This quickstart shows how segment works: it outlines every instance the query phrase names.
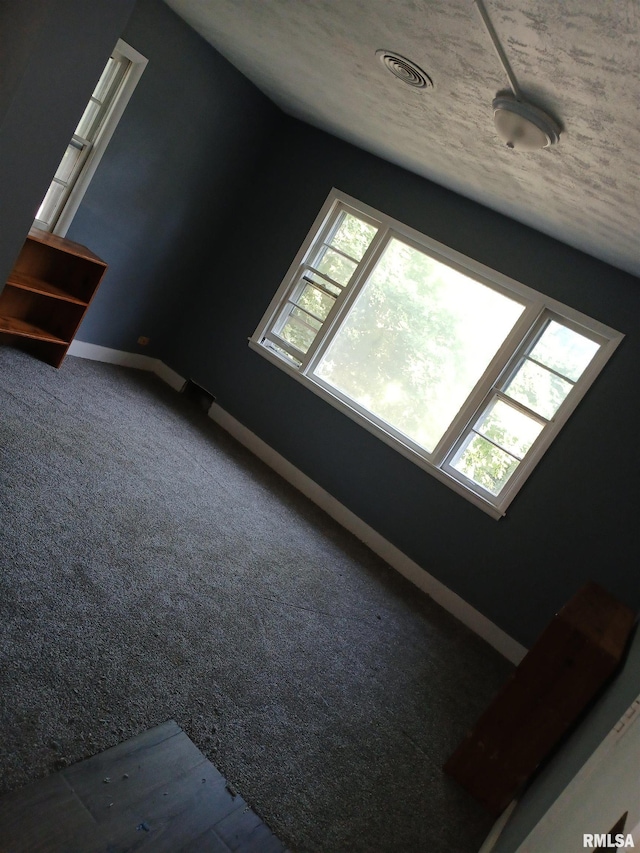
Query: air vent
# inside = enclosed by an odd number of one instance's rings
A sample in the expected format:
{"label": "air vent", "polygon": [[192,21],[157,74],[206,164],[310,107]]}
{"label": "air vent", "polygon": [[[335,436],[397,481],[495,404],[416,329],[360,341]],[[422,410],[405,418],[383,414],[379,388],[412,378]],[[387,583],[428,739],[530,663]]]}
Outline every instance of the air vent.
{"label": "air vent", "polygon": [[427,89],[433,87],[433,82],[429,75],[413,62],[398,54],[385,50],[376,50],[376,54],[387,70],[404,83],[416,89]]}

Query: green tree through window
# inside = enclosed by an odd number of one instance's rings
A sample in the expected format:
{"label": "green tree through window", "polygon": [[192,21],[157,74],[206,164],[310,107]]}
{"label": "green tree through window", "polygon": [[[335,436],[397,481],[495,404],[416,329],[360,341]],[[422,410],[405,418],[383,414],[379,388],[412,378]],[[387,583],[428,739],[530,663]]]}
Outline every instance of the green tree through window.
{"label": "green tree through window", "polygon": [[335,406],[495,516],[502,514],[536,461],[622,338],[618,333],[511,280],[480,266],[383,215],[333,191],[273,302],[251,340],[252,345]]}

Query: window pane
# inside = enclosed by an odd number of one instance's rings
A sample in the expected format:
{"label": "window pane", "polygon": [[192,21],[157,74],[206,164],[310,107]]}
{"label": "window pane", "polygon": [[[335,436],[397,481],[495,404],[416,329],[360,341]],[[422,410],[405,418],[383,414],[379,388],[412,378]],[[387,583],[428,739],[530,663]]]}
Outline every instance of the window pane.
{"label": "window pane", "polygon": [[328,276],[343,286],[348,283],[357,265],[355,261],[352,261],[335,252],[330,248],[324,247],[320,253],[314,266],[321,272]]}
{"label": "window pane", "polygon": [[378,229],[347,213],[343,213],[339,221],[339,226],[329,243],[356,260],[360,261]]}
{"label": "window pane", "polygon": [[529,360],[525,360],[505,390],[506,395],[520,402],[547,419],[551,419],[572,388],[572,384]]}
{"label": "window pane", "polygon": [[296,307],[292,307],[291,312],[291,316],[295,317],[300,320],[300,321],[309,325],[316,331],[321,328],[322,322],[309,314],[307,312]]}
{"label": "window pane", "polygon": [[121,63],[110,57],[97,85],[93,93],[93,97],[100,102],[104,101],[109,92],[109,88],[112,86],[121,67]]}
{"label": "window pane", "polygon": [[43,201],[36,215],[36,219],[46,223],[50,223],[63,199],[66,189],[64,185],[57,182],[53,181],[49,188]]}
{"label": "window pane", "polygon": [[316,375],[429,451],[433,450],[524,309],[522,305],[393,238],[315,371]]}
{"label": "window pane", "polygon": [[316,284],[325,290],[329,291],[337,296],[342,292],[342,288],[328,281],[324,278],[311,270],[306,270],[303,275],[303,280],[307,280]]}
{"label": "window pane", "polygon": [[85,139],[91,140],[94,133],[97,127],[101,106],[92,100],[90,100],[76,129],[75,134]]}
{"label": "window pane", "polygon": [[291,344],[303,353],[306,353],[315,338],[317,333],[314,329],[302,322],[297,318],[289,315],[286,319],[281,328],[276,330],[276,334]]}
{"label": "window pane", "polygon": [[498,495],[518,466],[518,460],[489,442],[479,435],[473,433],[471,438],[463,447],[451,465],[471,480],[494,495]]}
{"label": "window pane", "polygon": [[310,285],[306,285],[299,297],[295,300],[299,306],[310,312],[322,320],[324,320],[335,303],[335,298]]}
{"label": "window pane", "polygon": [[501,400],[496,400],[487,412],[476,430],[503,448],[519,458],[523,458],[543,428],[542,424]]}
{"label": "window pane", "polygon": [[573,381],[577,381],[599,348],[599,344],[568,328],[555,321],[551,321],[530,354],[534,358]]}
{"label": "window pane", "polygon": [[55,176],[59,181],[67,182],[71,176],[83,153],[84,146],[79,147],[73,143],[68,146],[57,170]]}

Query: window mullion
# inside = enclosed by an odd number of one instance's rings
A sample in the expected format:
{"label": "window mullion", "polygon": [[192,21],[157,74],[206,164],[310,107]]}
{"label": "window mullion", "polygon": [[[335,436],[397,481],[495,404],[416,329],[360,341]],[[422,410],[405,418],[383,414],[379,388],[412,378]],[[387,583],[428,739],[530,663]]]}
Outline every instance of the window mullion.
{"label": "window mullion", "polygon": [[322,323],[322,320],[314,315],[310,312],[293,301],[289,300],[287,304],[290,308],[287,317],[293,317],[298,322],[317,334],[320,330],[310,323],[304,318],[292,313],[292,309],[297,309],[298,311],[315,320]]}
{"label": "window mullion", "polygon": [[338,203],[334,207],[331,212],[316,238],[311,244],[305,254],[303,261],[306,265],[314,269],[313,265],[308,260],[316,257],[323,245],[327,245],[332,238],[338,227],[338,223],[341,214],[348,211],[342,203]]}
{"label": "window mullion", "polygon": [[[335,287],[340,289],[340,293],[345,289],[345,285],[344,285],[322,272],[312,265],[307,263],[302,267],[305,271],[308,270],[321,277],[327,282]],[[327,290],[326,292],[335,298],[339,295]],[[304,271],[299,279],[304,281]],[[310,284],[314,284],[313,280],[306,279]]]}
{"label": "window mullion", "polygon": [[544,312],[544,307],[539,301],[527,306],[489,365],[487,369],[437,445],[431,456],[432,463],[439,467],[443,466],[453,453],[462,437],[475,421],[498,385],[514,359],[514,350],[519,356],[525,341],[529,340],[530,330],[537,325]]}
{"label": "window mullion", "polygon": [[[301,360],[300,373],[306,374],[318,348],[324,341],[327,333],[345,300],[346,293],[350,291],[366,266],[380,235],[381,226],[378,222],[370,221],[378,230],[359,263],[329,243],[339,227],[342,214],[350,214],[360,216],[356,211],[352,211],[349,206],[340,203],[335,205],[316,238],[311,244],[305,253],[300,266],[286,297],[287,302],[293,303],[293,296],[301,281],[304,281],[305,272],[309,270],[335,287],[340,289],[340,293],[336,294],[327,289],[320,288],[335,300],[334,304],[322,324],[305,355]],[[316,258],[322,247],[330,248],[357,264],[349,282],[345,286],[319,270],[309,261]],[[311,279],[308,283],[313,286],[318,285]]]}
{"label": "window mullion", "polygon": [[[321,324],[324,322],[323,318],[318,316],[308,309],[303,307],[289,298],[288,304],[315,320]],[[314,326],[310,326],[310,328],[315,328]],[[315,331],[320,331],[319,329]]]}
{"label": "window mullion", "polygon": [[313,373],[318,363],[323,356],[347,315],[353,303],[363,286],[370,276],[391,237],[391,231],[380,226],[378,232],[372,240],[360,263],[354,272],[350,281],[344,288],[325,320],[322,330],[322,334],[318,335],[307,353],[307,358],[303,364],[302,371],[306,374]]}
{"label": "window mullion", "polygon": [[[336,299],[344,289],[344,285],[340,284],[308,264],[304,264],[303,267],[303,271],[299,277],[299,281],[303,281],[307,284],[320,290],[334,299]],[[311,272],[315,275],[322,278],[326,282],[339,289],[340,293],[336,294],[318,282],[306,276],[306,272]]]}
{"label": "window mullion", "polygon": [[75,184],[83,170],[88,157],[93,147],[91,143],[85,142],[82,151],[67,180],[63,182],[59,179],[53,178],[53,182],[64,184],[65,188],[65,192],[60,198],[52,214],[49,219],[50,228],[54,228],[62,213]]}
{"label": "window mullion", "polygon": [[545,426],[552,421],[544,417],[517,400],[509,396],[500,390],[496,390],[493,395],[495,397],[501,400],[506,404],[519,411],[528,417],[544,426]]}
{"label": "window mullion", "polygon": [[524,457],[518,456],[515,452],[504,447],[487,435],[478,431],[473,427],[468,431],[479,437],[496,448],[519,462],[521,462]]}
{"label": "window mullion", "polygon": [[264,339],[269,341],[281,349],[286,351],[290,355],[298,361],[301,361],[304,356],[304,354],[288,341],[282,338],[274,332],[268,331],[264,335]]}
{"label": "window mullion", "polygon": [[360,263],[357,259],[349,255],[338,247],[335,246],[330,243],[325,242],[320,245],[318,249],[318,253],[323,247],[329,249],[337,254],[354,263],[358,264]]}
{"label": "window mullion", "polygon": [[547,365],[541,362],[534,358],[530,355],[525,356],[529,361],[561,379],[565,382],[569,383],[573,386],[576,384],[575,381]]}
{"label": "window mullion", "polygon": [[[530,308],[537,308],[537,317],[534,311],[524,313],[521,322],[528,319],[528,326],[521,335],[521,340],[513,344],[511,354],[483,398],[473,411],[469,419],[457,438],[452,443],[439,464],[441,469],[455,477],[464,476],[451,467],[452,461],[471,432],[475,433],[507,454],[522,461],[519,457],[502,447],[484,434],[476,431],[475,425],[496,397],[508,403],[543,425],[543,432],[553,422],[537,414],[502,392],[503,388],[517,371],[521,363],[528,358],[527,354],[535,344],[551,315],[549,311],[543,303],[537,303]],[[510,489],[518,479],[517,475],[512,478]],[[519,322],[513,332],[521,326]]]}
{"label": "window mullion", "polygon": [[[344,202],[338,202],[334,207],[330,217],[320,231],[306,256],[307,259],[314,256],[320,249],[323,244],[333,249],[335,247],[329,244],[339,229],[339,224],[340,214],[350,214],[364,222],[378,229],[384,230],[384,226],[379,219],[371,217],[354,207]],[[357,259],[349,258],[352,261]]]}

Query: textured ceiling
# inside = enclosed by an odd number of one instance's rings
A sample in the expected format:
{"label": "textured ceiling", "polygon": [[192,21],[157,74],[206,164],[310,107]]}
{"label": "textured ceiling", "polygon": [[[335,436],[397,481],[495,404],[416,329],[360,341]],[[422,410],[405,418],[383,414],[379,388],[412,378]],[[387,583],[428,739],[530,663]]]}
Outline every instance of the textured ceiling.
{"label": "textured ceiling", "polygon": [[[617,266],[640,276],[640,0],[484,0],[522,92],[560,120],[563,130],[558,146],[531,154],[507,149],[495,135],[490,104],[496,93],[508,89],[508,81],[473,0],[168,0],[168,4],[288,114],[292,115]],[[394,78],[374,53],[381,48],[403,55],[424,69],[434,81],[433,89],[417,90]]]}

